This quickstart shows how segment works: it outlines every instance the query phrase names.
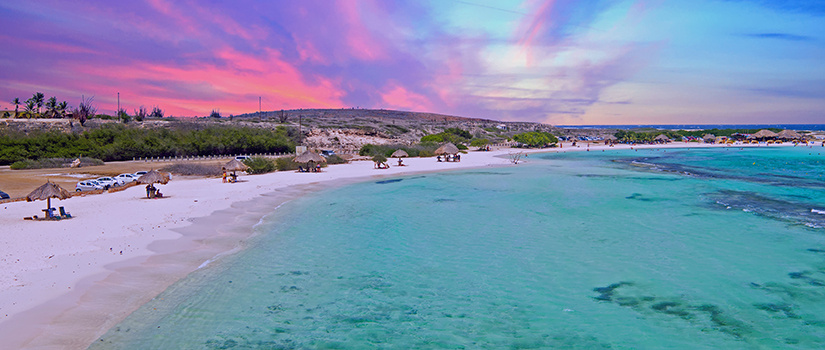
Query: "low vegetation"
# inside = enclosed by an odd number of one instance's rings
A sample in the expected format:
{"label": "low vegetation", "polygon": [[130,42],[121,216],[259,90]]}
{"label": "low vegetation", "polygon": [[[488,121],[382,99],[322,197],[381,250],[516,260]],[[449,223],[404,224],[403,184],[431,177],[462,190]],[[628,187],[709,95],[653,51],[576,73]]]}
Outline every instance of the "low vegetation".
{"label": "low vegetation", "polygon": [[195,176],[220,176],[222,173],[221,166],[217,164],[187,163],[176,163],[159,169],[164,172],[167,172],[178,175]]}
{"label": "low vegetation", "polygon": [[276,170],[276,166],[274,162],[268,158],[260,157],[253,157],[243,161],[243,163],[249,167],[246,173],[253,174],[261,174],[268,173],[272,172]]}
{"label": "low vegetation", "polygon": [[[14,170],[29,169],[61,168],[70,167],[72,162],[77,158],[46,158],[48,159],[30,160],[23,160],[12,163],[10,168]],[[81,157],[80,167],[99,165],[104,165],[103,161],[99,159],[85,157]]]}
{"label": "low vegetation", "polygon": [[395,150],[401,149],[407,152],[410,157],[430,157],[435,155],[434,152],[439,146],[438,144],[430,142],[426,143],[411,146],[407,145],[391,145],[393,144],[379,145],[367,144],[362,146],[359,151],[359,155],[371,157],[375,155],[382,155],[389,158]]}
{"label": "low vegetation", "polygon": [[202,156],[232,154],[283,153],[294,152],[294,144],[295,132],[281,126],[274,130],[260,128],[218,125],[206,126],[193,123],[179,126],[175,128],[153,129],[143,129],[124,125],[110,124],[80,133],[64,133],[56,131],[27,133],[8,131],[0,132],[0,165],[7,165],[19,161],[52,158],[75,158],[80,155],[111,161],[131,160],[135,158],[158,157]]}
{"label": "low vegetation", "polygon": [[514,135],[513,140],[528,147],[545,147],[557,143],[558,139],[553,135],[547,132],[538,132],[534,131],[532,132],[526,132]]}

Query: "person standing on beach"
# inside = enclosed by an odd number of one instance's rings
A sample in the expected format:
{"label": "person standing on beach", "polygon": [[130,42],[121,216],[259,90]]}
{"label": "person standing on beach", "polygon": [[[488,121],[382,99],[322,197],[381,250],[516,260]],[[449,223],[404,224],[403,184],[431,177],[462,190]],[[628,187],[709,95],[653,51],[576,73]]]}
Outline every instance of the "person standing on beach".
{"label": "person standing on beach", "polygon": [[227,183],[227,172],[225,167],[222,167],[222,181],[223,183]]}

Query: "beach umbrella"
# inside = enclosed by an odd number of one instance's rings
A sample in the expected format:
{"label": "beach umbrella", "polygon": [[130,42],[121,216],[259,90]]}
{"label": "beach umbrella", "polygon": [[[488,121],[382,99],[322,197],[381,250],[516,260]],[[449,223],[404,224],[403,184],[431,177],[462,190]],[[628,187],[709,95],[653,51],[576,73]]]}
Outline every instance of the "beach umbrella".
{"label": "beach umbrella", "polygon": [[795,131],[791,130],[781,130],[777,135],[777,137],[788,140],[793,139],[801,139],[802,137],[800,134]]}
{"label": "beach umbrella", "polygon": [[236,170],[237,171],[244,171],[248,169],[249,167],[242,162],[236,159],[234,159],[225,164],[224,167],[227,171],[232,171],[234,175]]}
{"label": "beach umbrella", "polygon": [[667,135],[661,134],[656,137],[655,136],[655,140],[659,141],[668,142],[671,140],[666,136]]}
{"label": "beach umbrella", "polygon": [[752,135],[755,138],[772,138],[777,136],[777,134],[771,131],[766,129],[763,129]]}
{"label": "beach umbrella", "polygon": [[151,170],[137,179],[138,183],[145,184],[152,184],[156,183],[167,184],[170,179],[169,174],[163,174],[155,170]]}
{"label": "beach umbrella", "polygon": [[603,138],[606,141],[616,141],[617,139],[617,137],[613,135],[608,135]]}
{"label": "beach umbrella", "polygon": [[36,200],[47,200],[47,208],[51,208],[50,201],[51,198],[56,198],[61,200],[71,197],[71,193],[64,189],[58,185],[48,181],[43,185],[42,185],[27,195],[26,200],[29,202]]}
{"label": "beach umbrella", "polygon": [[391,156],[392,157],[396,158],[407,157],[409,156],[407,152],[402,149],[397,149],[399,150],[394,151]]}
{"label": "beach umbrella", "polygon": [[297,163],[322,162],[326,162],[326,159],[322,156],[316,153],[307,150],[300,155],[294,158],[293,161]]}
{"label": "beach umbrella", "polygon": [[703,135],[703,140],[707,143],[711,143],[715,141],[715,135],[711,134],[707,134]]}
{"label": "beach umbrella", "polygon": [[434,153],[437,155],[455,154],[459,153],[459,152],[458,148],[452,143],[448,143],[438,148]]}

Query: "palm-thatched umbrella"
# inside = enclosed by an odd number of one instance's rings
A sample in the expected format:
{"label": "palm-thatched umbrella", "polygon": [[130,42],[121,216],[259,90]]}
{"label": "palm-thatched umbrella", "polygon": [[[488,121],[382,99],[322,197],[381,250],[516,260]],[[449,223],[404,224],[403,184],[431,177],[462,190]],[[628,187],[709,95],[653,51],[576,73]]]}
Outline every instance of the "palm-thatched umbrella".
{"label": "palm-thatched umbrella", "polygon": [[606,141],[616,141],[617,139],[617,137],[613,135],[608,135],[603,138]]}
{"label": "palm-thatched umbrella", "polygon": [[50,202],[50,198],[56,198],[62,200],[71,197],[71,194],[66,190],[54,183],[48,182],[42,185],[27,195],[26,200],[30,202],[36,200],[47,200],[47,208],[49,211],[51,207]]}
{"label": "palm-thatched umbrella", "polygon": [[446,143],[448,144],[443,145],[437,149],[434,153],[437,155],[445,155],[450,154],[454,155],[460,152],[459,151],[459,150],[454,144],[450,143]]}
{"label": "palm-thatched umbrella", "polygon": [[781,130],[777,135],[778,139],[779,138],[787,140],[800,139],[803,137],[800,134],[795,131],[791,130]]}
{"label": "palm-thatched umbrella", "polygon": [[224,168],[228,171],[232,171],[234,176],[236,171],[244,171],[250,168],[242,162],[236,159],[233,159],[224,165]]}
{"label": "palm-thatched umbrella", "polygon": [[155,170],[151,170],[137,179],[138,183],[145,184],[152,184],[156,183],[167,184],[170,179],[168,174],[163,174]]}
{"label": "palm-thatched umbrella", "polygon": [[760,139],[773,138],[777,136],[777,134],[771,131],[766,129],[763,129],[752,135],[753,138]]}
{"label": "palm-thatched umbrella", "polygon": [[667,135],[661,134],[654,138],[656,139],[653,140],[664,142],[668,142],[672,141],[666,136]]}
{"label": "palm-thatched umbrella", "polygon": [[398,158],[404,157],[408,157],[409,156],[407,152],[402,149],[398,149],[391,154],[391,157]]}
{"label": "palm-thatched umbrella", "polygon": [[712,134],[704,134],[703,137],[704,142],[708,143],[712,143],[715,142],[716,137]]}
{"label": "palm-thatched umbrella", "polygon": [[293,159],[294,162],[299,163],[303,163],[307,164],[308,169],[309,167],[309,163],[317,163],[326,162],[326,158],[316,153],[307,150]]}

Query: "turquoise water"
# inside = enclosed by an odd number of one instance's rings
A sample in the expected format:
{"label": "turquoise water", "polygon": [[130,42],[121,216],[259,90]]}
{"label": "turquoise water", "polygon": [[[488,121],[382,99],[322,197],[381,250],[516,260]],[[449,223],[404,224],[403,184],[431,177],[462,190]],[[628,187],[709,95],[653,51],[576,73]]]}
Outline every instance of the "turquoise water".
{"label": "turquoise water", "polygon": [[461,348],[682,349],[825,348],[825,220],[825,173],[823,148],[786,148],[763,149],[655,150],[560,153],[528,156],[529,163],[511,167],[422,175],[362,183],[311,194],[283,206],[267,217],[245,251],[191,274],[104,335],[92,348],[222,349],[356,349]]}

